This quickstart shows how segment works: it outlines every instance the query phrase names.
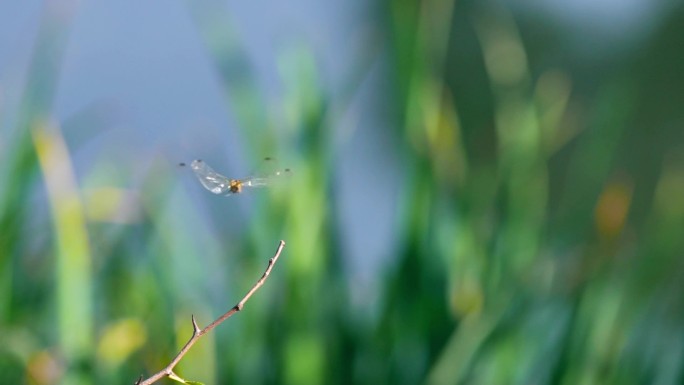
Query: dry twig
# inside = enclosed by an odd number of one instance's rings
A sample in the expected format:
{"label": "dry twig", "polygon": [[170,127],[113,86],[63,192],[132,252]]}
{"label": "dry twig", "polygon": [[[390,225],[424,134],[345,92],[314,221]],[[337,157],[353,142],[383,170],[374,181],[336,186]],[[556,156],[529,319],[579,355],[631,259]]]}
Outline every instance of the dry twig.
{"label": "dry twig", "polygon": [[285,241],[281,240],[273,257],[269,259],[268,265],[262,276],[241,300],[229,310],[203,329],[199,327],[193,314],[192,318],[193,332],[192,336],[170,363],[164,368],[155,374],[148,378],[143,380],[142,376],[135,383],[135,385],[147,385],[152,384],[162,378],[167,377],[180,382],[186,382],[172,371],[175,367],[190,349],[201,337],[209,332],[221,323],[236,313],[242,310],[245,304],[250,298],[264,283],[268,277],[273,267],[277,261],[285,245]]}

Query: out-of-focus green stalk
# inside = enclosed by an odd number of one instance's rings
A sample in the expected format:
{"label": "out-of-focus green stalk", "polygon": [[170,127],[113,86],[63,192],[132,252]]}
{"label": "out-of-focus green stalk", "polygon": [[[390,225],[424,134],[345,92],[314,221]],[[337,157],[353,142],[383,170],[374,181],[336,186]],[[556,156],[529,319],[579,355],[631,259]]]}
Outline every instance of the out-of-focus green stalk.
{"label": "out-of-focus green stalk", "polygon": [[[79,195],[76,179],[72,169],[67,147],[57,127],[46,123],[35,126],[32,130],[33,139],[39,163],[43,172],[48,193],[57,245],[56,262],[56,289],[59,337],[60,347],[69,365],[77,364],[79,360],[86,360],[93,351],[93,325],[91,261],[91,255],[82,201]],[[68,368],[65,383],[82,383],[76,379],[82,373],[74,372],[70,373]]]}
{"label": "out-of-focus green stalk", "polygon": [[[29,67],[26,76],[27,81],[19,108],[17,130],[12,131],[10,140],[17,144],[10,148],[4,161],[8,171],[3,182],[6,187],[0,200],[0,229],[4,229],[0,244],[3,269],[13,269],[7,261],[21,257],[22,251],[26,246],[22,241],[23,222],[30,208],[26,204],[25,194],[33,180],[37,167],[36,150],[43,151],[41,160],[46,177],[56,181],[62,179],[59,171],[64,163],[51,164],[55,160],[68,161],[67,151],[56,132],[48,133],[45,123],[50,120],[52,104],[63,54],[71,22],[78,8],[79,0],[67,0],[58,2],[46,2]],[[82,372],[70,369],[81,363],[77,361],[89,358],[92,349],[92,316],[90,296],[90,262],[84,223],[79,200],[71,194],[76,188],[73,180],[67,181],[68,189],[63,190],[55,185],[50,186],[51,200],[57,245],[57,264],[56,291],[58,316],[54,323],[59,343],[59,350],[69,367],[60,383],[71,384],[87,383]]]}
{"label": "out-of-focus green stalk", "polygon": [[443,113],[444,103],[448,102],[444,97],[444,88],[445,60],[448,47],[454,0],[428,0],[420,3],[417,25],[415,46],[410,47],[410,58],[412,59],[411,72],[409,76],[406,111],[406,129],[411,144],[419,151],[426,151],[426,141],[434,140],[438,133]]}
{"label": "out-of-focus green stalk", "polygon": [[[47,2],[26,77],[27,81],[22,100],[19,106],[18,129],[9,132],[9,143],[13,143],[2,156],[1,160],[9,172],[0,174],[0,229],[0,278],[7,278],[4,284],[11,290],[11,271],[12,259],[21,254],[22,222],[26,216],[25,193],[28,189],[35,171],[36,162],[34,150],[30,137],[29,127],[48,116],[57,81],[57,76],[70,21],[77,7],[78,1],[69,0],[58,2]],[[11,294],[6,297],[0,297],[0,308],[5,307],[4,303]],[[9,316],[10,312],[1,311],[2,316]]]}
{"label": "out-of-focus green stalk", "polygon": [[399,246],[394,277],[387,282],[388,297],[376,332],[381,342],[378,352],[387,371],[383,379],[386,383],[407,384],[420,382],[445,344],[446,336],[454,329],[445,307],[447,290],[443,250],[433,242],[432,230],[440,228],[442,220],[435,220],[435,216],[452,219],[455,214],[450,198],[445,206],[444,192],[454,192],[454,187],[463,180],[468,167],[462,145],[459,119],[445,79],[455,0],[429,0],[420,2],[388,1],[396,76],[402,133],[406,143],[404,156],[409,165],[406,191],[402,200],[405,208],[401,233],[397,237]]}
{"label": "out-of-focus green stalk", "polygon": [[[281,357],[283,364],[283,384],[315,384],[326,382],[326,377],[335,372],[332,358],[337,352],[326,344],[336,340],[339,336],[325,336],[321,322],[322,318],[331,317],[331,309],[322,308],[320,314],[315,315],[306,311],[310,304],[321,300],[316,293],[334,293],[340,272],[329,274],[335,263],[334,255],[330,250],[331,243],[330,222],[330,204],[328,192],[331,154],[329,141],[331,129],[324,120],[327,100],[321,89],[314,57],[307,47],[301,45],[286,52],[278,59],[286,93],[284,101],[285,119],[288,137],[286,143],[299,143],[298,161],[292,180],[286,203],[288,215],[285,222],[286,236],[292,246],[288,267],[288,287],[293,293],[288,300],[288,313],[283,315],[291,326],[291,334],[283,337]],[[344,302],[344,296],[330,296],[325,300]]]}
{"label": "out-of-focus green stalk", "polygon": [[495,121],[498,144],[498,164],[499,176],[504,184],[505,204],[505,220],[501,225],[495,263],[500,264],[502,271],[509,272],[518,277],[526,274],[531,264],[537,257],[541,238],[542,222],[546,213],[547,189],[547,176],[541,130],[532,96],[532,88],[526,53],[512,16],[501,11],[496,13],[482,15],[476,19],[475,25],[483,52],[484,60],[495,100]]}

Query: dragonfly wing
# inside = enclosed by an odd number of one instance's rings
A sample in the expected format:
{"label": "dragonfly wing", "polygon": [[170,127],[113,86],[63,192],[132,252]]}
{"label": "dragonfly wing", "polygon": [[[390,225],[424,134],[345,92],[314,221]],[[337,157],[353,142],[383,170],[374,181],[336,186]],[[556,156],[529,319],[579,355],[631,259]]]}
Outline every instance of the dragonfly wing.
{"label": "dragonfly wing", "polygon": [[202,160],[195,160],[190,164],[191,168],[200,182],[206,189],[215,194],[223,194],[230,190],[230,179],[216,172]]}
{"label": "dragonfly wing", "polygon": [[262,162],[257,171],[248,177],[240,179],[243,187],[261,187],[270,186],[284,179],[291,174],[290,169],[278,169],[276,159],[267,156]]}
{"label": "dragonfly wing", "polygon": [[249,177],[241,180],[241,183],[243,187],[265,187],[269,185],[270,183],[269,178],[259,177]]}

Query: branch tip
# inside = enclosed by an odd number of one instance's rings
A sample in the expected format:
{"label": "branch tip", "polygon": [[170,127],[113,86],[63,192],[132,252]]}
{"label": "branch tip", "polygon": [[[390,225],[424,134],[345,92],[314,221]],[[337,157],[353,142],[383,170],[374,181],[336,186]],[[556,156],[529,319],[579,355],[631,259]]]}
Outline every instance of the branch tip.
{"label": "branch tip", "polygon": [[192,320],[193,328],[194,329],[193,332],[194,335],[198,335],[201,331],[200,327],[198,325],[194,316],[194,315],[191,316]]}

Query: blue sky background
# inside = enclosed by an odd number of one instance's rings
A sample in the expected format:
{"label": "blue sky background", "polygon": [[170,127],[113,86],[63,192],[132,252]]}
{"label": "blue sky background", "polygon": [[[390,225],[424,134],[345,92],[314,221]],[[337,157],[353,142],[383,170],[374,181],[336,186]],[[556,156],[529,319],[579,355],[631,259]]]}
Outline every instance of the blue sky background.
{"label": "blue sky background", "polygon": [[[190,14],[189,3],[177,1],[121,1],[54,2],[53,11],[66,4],[78,7],[70,31],[53,108],[54,118],[61,124],[73,157],[77,175],[83,176],[96,161],[111,165],[113,183],[135,189],[140,173],[159,155],[172,164],[202,157],[223,173],[239,176],[252,170],[229,99],[218,81],[218,74]],[[279,108],[283,93],[283,66],[289,51],[304,47],[313,54],[322,85],[333,100],[342,94],[352,68],[365,60],[369,67],[357,92],[335,123],[337,204],[341,213],[344,254],[361,280],[369,280],[385,260],[391,258],[395,219],[403,185],[401,155],[387,149],[389,123],[383,111],[383,98],[389,88],[383,58],[385,47],[373,45],[378,32],[372,23],[370,3],[359,1],[332,1],[296,0],[287,2],[210,1],[197,3],[194,7],[221,10],[225,22],[245,49],[261,92],[276,123],[286,113]],[[646,0],[562,1],[558,0],[513,0],[505,2],[519,13],[541,15],[575,33],[577,52],[589,58],[606,54],[606,50],[624,48],[647,35],[655,21],[667,10],[667,2]],[[19,2],[3,1],[0,6],[0,152],[10,147],[16,124],[16,114],[45,1],[27,0]],[[180,186],[204,205],[215,226],[230,227],[250,213],[245,207],[250,198],[228,203],[202,192],[190,174],[176,173]],[[132,173],[128,177],[115,173],[118,166]]]}

